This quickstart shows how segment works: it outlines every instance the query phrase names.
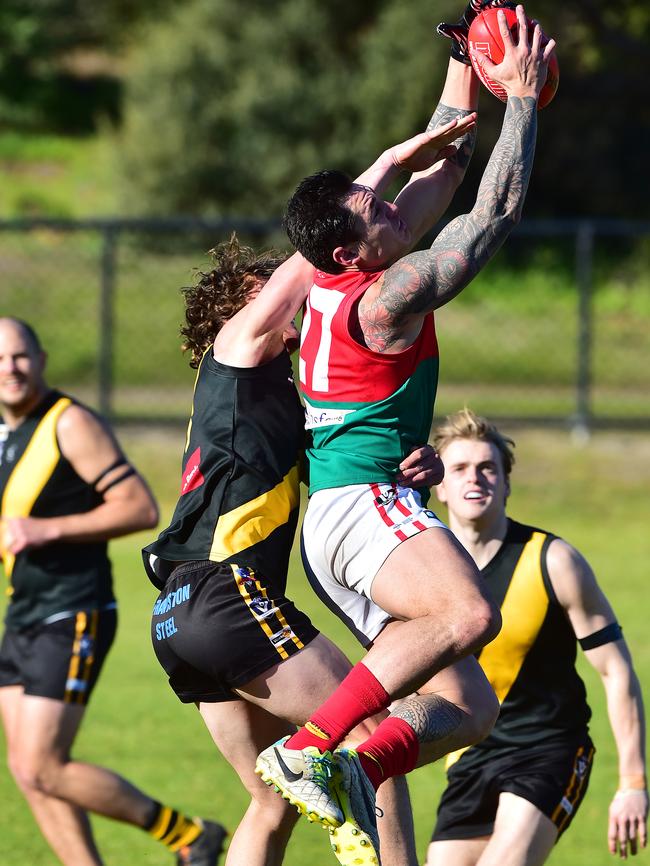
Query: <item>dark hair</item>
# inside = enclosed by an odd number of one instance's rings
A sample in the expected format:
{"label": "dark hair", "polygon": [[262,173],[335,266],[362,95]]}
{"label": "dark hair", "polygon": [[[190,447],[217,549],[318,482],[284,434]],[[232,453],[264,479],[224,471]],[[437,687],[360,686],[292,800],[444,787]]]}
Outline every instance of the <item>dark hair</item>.
{"label": "dark hair", "polygon": [[186,324],[179,329],[184,339],[183,350],[192,352],[190,366],[197,368],[205,351],[211,346],[223,325],[246,305],[251,294],[261,281],[265,282],[286,258],[285,254],[270,251],[257,255],[252,248],[240,245],[234,233],[228,242],[221,243],[209,252],[214,268],[205,273],[198,271],[199,280],[196,285],[181,289],[184,296]]}
{"label": "dark hair", "polygon": [[10,316],[0,318],[0,321],[7,321],[15,325],[22,331],[24,336],[30,344],[32,348],[36,353],[40,353],[43,351],[41,342],[37,334],[31,325],[22,319]]}
{"label": "dark hair", "polygon": [[318,269],[330,273],[339,273],[344,269],[334,261],[332,254],[335,248],[360,240],[361,235],[357,216],[344,204],[350,194],[353,181],[346,173],[333,170],[325,170],[307,177],[300,183],[287,205],[283,223],[290,241],[303,256]]}

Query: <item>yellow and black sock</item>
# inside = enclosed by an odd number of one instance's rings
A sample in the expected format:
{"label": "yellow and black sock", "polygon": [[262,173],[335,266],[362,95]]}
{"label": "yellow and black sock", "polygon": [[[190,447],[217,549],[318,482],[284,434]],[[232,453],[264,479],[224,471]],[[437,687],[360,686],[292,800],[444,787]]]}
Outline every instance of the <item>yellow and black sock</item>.
{"label": "yellow and black sock", "polygon": [[167,847],[170,851],[175,853],[185,846],[192,844],[203,831],[203,825],[200,819],[190,818],[169,807],[156,803],[153,818],[145,828],[150,835]]}

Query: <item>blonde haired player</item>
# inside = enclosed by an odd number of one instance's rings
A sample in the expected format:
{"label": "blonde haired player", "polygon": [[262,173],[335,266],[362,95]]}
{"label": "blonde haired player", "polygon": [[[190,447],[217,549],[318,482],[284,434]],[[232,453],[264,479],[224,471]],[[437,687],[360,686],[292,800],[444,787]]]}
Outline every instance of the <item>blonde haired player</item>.
{"label": "blonde haired player", "polygon": [[443,794],[426,866],[541,866],[562,834],[568,828],[586,793],[594,752],[588,729],[590,713],[583,684],[574,667],[578,643],[602,679],[619,760],[619,784],[610,806],[608,835],[610,851],[624,858],[646,845],[648,802],[646,783],[644,717],[640,688],[620,626],[587,561],[570,545],[550,532],[518,523],[506,515],[514,443],[487,420],[466,409],[451,416],[437,431],[433,441],[445,464],[445,476],[436,494],[447,507],[450,528],[475,560],[485,584],[501,608],[503,627],[498,637],[481,651],[478,658],[500,701],[502,710],[491,734],[482,742],[448,759],[449,785]]}

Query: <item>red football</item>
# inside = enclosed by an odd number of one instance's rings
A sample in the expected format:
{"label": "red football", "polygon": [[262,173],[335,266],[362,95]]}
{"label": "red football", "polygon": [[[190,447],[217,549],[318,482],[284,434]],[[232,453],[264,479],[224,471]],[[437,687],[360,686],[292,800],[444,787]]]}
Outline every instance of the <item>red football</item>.
{"label": "red football", "polygon": [[[485,54],[493,63],[497,64],[501,62],[504,55],[503,42],[499,28],[496,8],[488,8],[478,15],[471,24],[468,39],[470,48],[477,52]],[[543,108],[554,98],[559,82],[559,65],[554,51],[550,58],[548,67],[547,78],[539,97],[538,108]],[[484,73],[478,63],[471,57],[473,67],[479,78],[487,89],[501,100],[505,102],[507,98],[506,93],[502,86],[491,79]],[[518,39],[518,23],[515,9],[505,8],[504,11],[508,25],[515,41]],[[528,20],[530,39],[534,25]]]}

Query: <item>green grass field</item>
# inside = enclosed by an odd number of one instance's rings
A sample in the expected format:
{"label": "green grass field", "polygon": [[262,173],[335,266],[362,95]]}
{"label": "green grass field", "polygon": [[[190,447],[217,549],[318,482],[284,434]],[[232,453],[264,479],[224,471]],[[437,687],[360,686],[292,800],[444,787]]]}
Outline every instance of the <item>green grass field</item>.
{"label": "green grass field", "polygon": [[[76,757],[110,766],[156,797],[184,809],[218,819],[233,829],[246,806],[246,797],[231,769],[219,756],[193,707],[180,705],[169,688],[151,650],[148,633],[149,614],[154,594],[139,565],[139,550],[147,535],[114,542],[112,548],[121,613],[120,632],[79,736]],[[564,433],[516,429],[517,453],[511,515],[557,532],[580,548],[591,561],[624,626],[642,684],[650,684],[650,649],[646,639],[647,626],[646,588],[650,550],[647,497],[650,481],[650,441],[641,434],[600,434],[578,449]],[[611,860],[606,848],[607,807],[617,781],[615,752],[607,724],[601,683],[582,665],[594,711],[592,734],[599,750],[589,792],[573,826],[549,861],[555,866],[599,866]],[[55,861],[36,828],[4,765],[0,767],[0,863],[4,866],[55,866]],[[121,437],[132,458],[149,479],[161,501],[165,520],[174,504],[183,434],[142,430]],[[170,856],[138,830],[95,817],[93,823],[107,866],[170,866]],[[413,772],[411,786],[419,854],[423,860],[444,775],[439,765]],[[312,596],[303,578],[297,557],[293,561],[289,593],[355,660],[361,656],[353,638]],[[285,861],[286,866],[334,863],[324,832],[303,822],[298,825]]]}

